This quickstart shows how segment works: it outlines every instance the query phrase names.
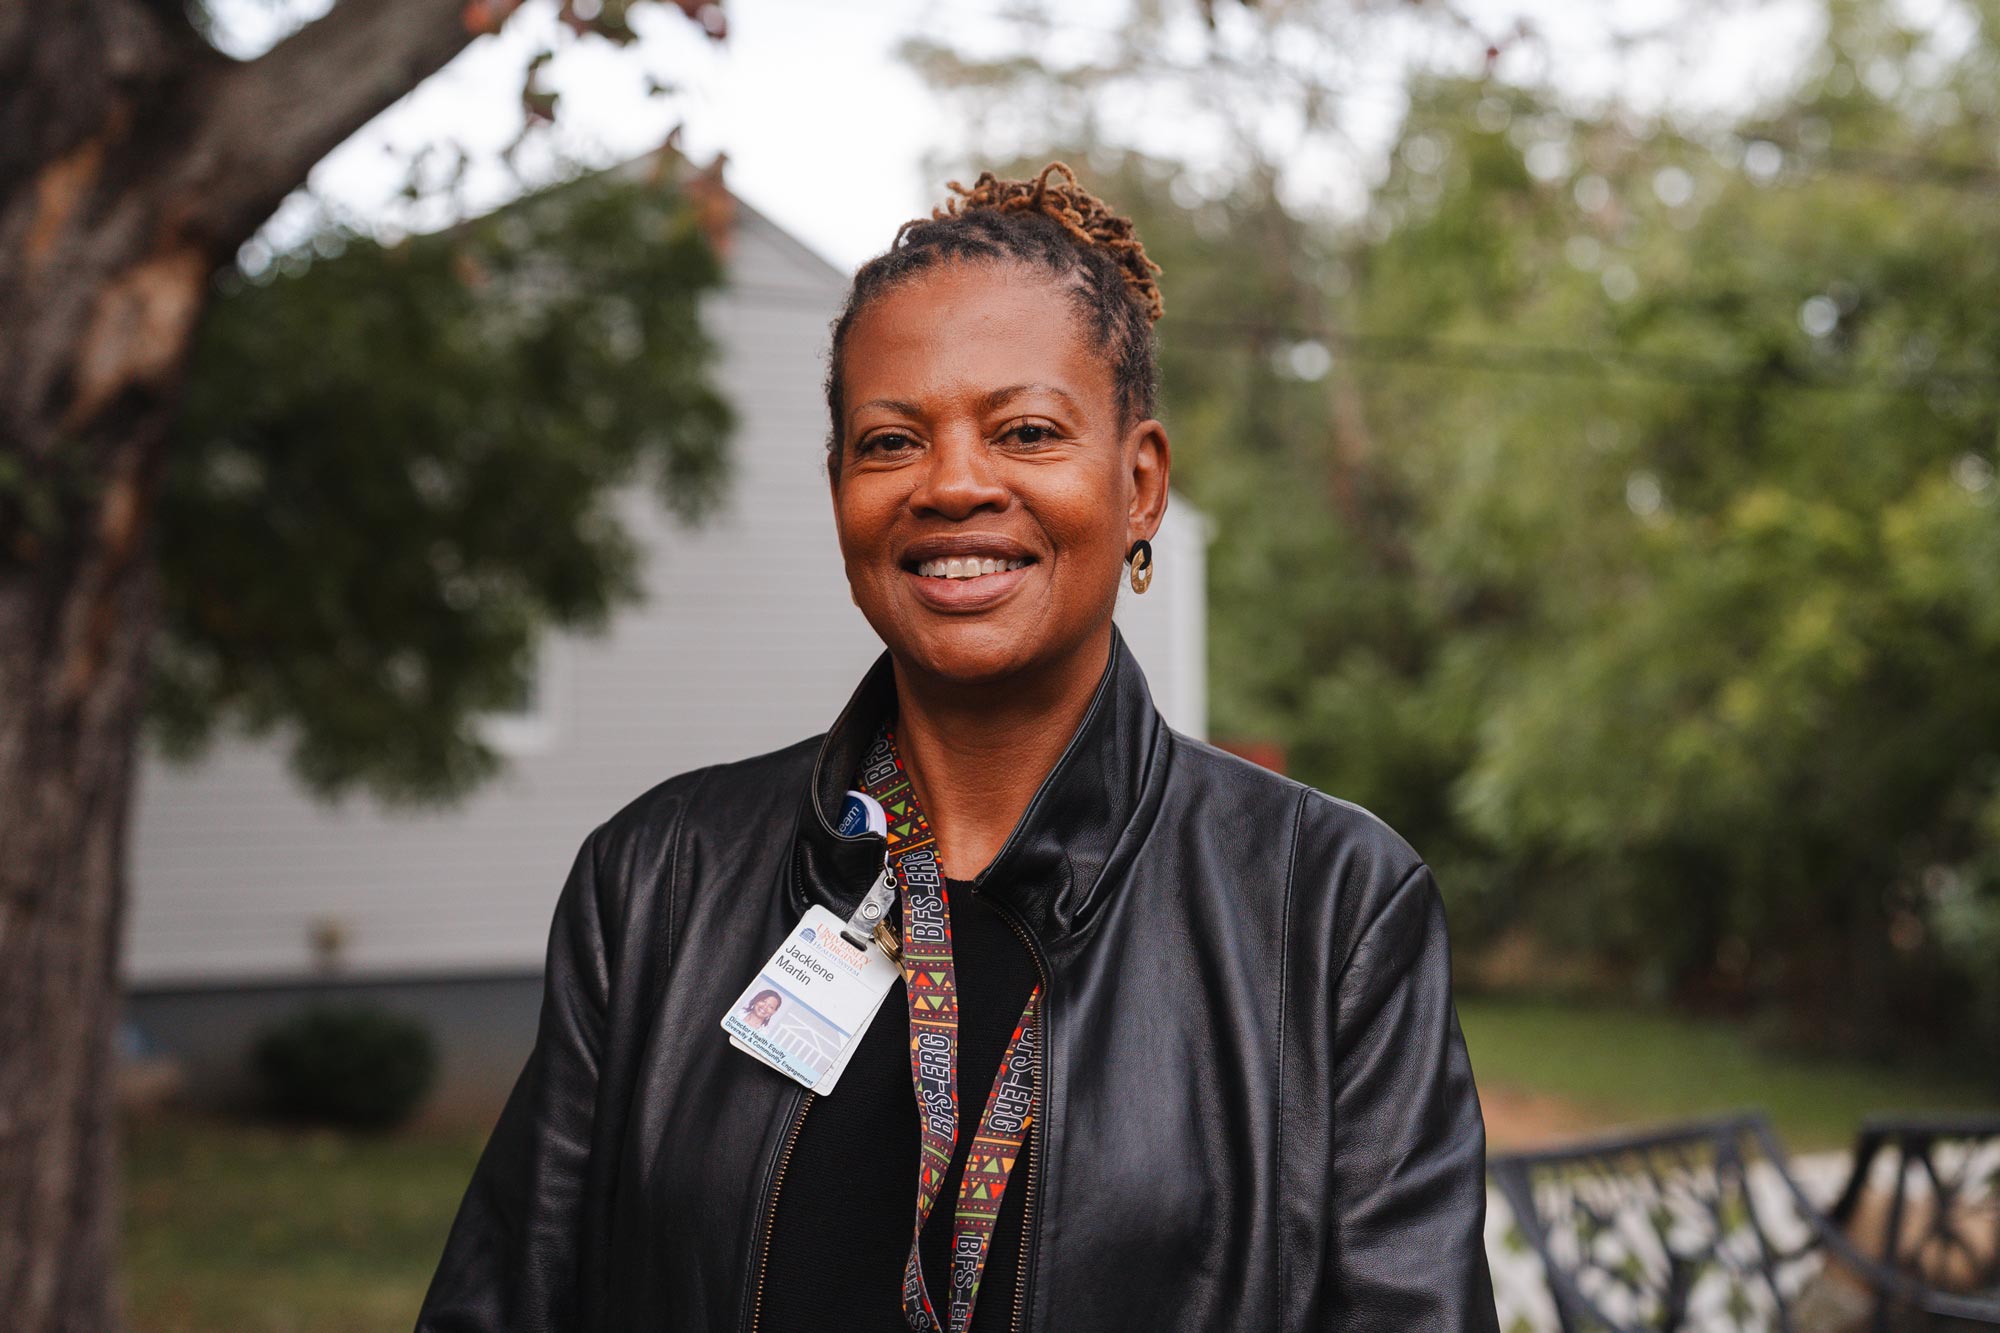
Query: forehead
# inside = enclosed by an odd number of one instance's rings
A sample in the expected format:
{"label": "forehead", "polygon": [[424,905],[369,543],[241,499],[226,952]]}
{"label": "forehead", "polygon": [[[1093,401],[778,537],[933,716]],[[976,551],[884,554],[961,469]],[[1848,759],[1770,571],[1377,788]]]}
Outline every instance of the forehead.
{"label": "forehead", "polygon": [[1093,411],[1115,412],[1114,375],[1106,350],[1097,344],[1073,297],[1059,279],[1035,267],[1005,262],[950,262],[895,284],[864,306],[849,329],[843,357],[845,398],[850,411],[877,398],[931,404],[956,398],[982,396],[997,388],[1023,384],[1051,384]]}

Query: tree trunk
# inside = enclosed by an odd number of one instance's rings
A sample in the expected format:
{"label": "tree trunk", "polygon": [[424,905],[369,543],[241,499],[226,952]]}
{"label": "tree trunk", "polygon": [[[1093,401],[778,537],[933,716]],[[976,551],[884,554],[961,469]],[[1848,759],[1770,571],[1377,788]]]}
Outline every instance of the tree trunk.
{"label": "tree trunk", "polygon": [[119,1002],[115,976],[134,750],[155,607],[145,523],[174,392],[213,264],[209,249],[163,222],[160,187],[138,165],[179,128],[158,103],[187,47],[139,10],[85,7],[85,21],[0,30],[0,70],[17,78],[0,113],[0,465],[0,1305],[7,1328],[28,1333],[78,1333],[116,1328],[113,1036]]}
{"label": "tree trunk", "polygon": [[116,1328],[112,1037],[118,1009],[116,963],[124,899],[125,837],[147,656],[157,613],[147,524],[176,392],[214,261],[204,246],[161,225],[161,197],[139,186],[112,192],[96,180],[127,150],[132,114],[114,99],[79,145],[39,168],[25,224],[18,193],[0,219],[9,257],[0,309],[10,346],[0,350],[0,410],[8,427],[0,479],[0,955],[0,1308],[22,1333],[79,1333]]}
{"label": "tree trunk", "polygon": [[151,567],[138,548],[91,541],[71,559],[47,559],[0,577],[0,697],[8,701],[0,730],[0,1304],[11,1330],[95,1331],[115,1328],[112,1275],[116,1231],[111,1042],[118,1006],[115,965],[122,912],[126,829],[145,652],[154,616]]}
{"label": "tree trunk", "polygon": [[252,63],[221,57],[188,26],[181,7],[150,0],[67,0],[53,7],[0,9],[0,1313],[7,1333],[103,1333],[117,1327],[112,1039],[118,1006],[116,970],[125,891],[125,843],[148,654],[158,612],[148,523],[176,398],[211,276],[326,153],[511,11],[514,0],[347,0]]}

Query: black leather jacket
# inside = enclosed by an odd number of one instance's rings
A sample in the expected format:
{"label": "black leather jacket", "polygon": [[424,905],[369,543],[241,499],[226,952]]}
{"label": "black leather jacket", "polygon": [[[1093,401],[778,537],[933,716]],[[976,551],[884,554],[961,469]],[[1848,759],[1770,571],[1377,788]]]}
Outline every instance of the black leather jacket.
{"label": "black leather jacket", "polygon": [[[1045,977],[1043,1112],[1034,1125],[1015,1327],[1025,1330],[1493,1330],[1496,1322],[1484,1249],[1484,1129],[1450,994],[1445,919],[1428,867],[1372,815],[1172,732],[1157,714],[1121,639],[1079,730],[980,884],[1022,927]],[[718,1019],[810,902],[851,911],[882,861],[879,837],[840,838],[828,824],[894,691],[885,656],[823,739],[667,780],[595,830],[580,850],[555,912],[538,1041],[476,1169],[417,1324],[419,1332],[754,1329],[772,1211],[807,1093],[729,1045]]]}

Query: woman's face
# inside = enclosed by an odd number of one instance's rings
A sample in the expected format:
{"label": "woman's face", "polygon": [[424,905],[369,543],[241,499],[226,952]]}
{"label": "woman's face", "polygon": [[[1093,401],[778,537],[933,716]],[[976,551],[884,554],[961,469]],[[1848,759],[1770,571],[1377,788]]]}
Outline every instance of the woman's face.
{"label": "woman's face", "polygon": [[1124,557],[1133,540],[1153,537],[1166,504],[1169,446],[1162,426],[1150,419],[1122,429],[1112,366],[1080,320],[1067,293],[1038,269],[1005,263],[949,263],[892,288],[862,310],[847,333],[840,465],[831,489],[843,558],[856,603],[903,668],[962,683],[990,680],[1104,651]]}

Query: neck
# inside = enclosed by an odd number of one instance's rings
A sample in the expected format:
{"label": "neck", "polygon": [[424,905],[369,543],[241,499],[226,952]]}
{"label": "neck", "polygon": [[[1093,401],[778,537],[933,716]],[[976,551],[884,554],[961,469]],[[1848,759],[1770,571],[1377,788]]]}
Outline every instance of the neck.
{"label": "neck", "polygon": [[968,685],[909,671],[899,659],[894,665],[898,699],[897,746],[937,841],[939,856],[950,878],[973,879],[999,853],[1044,779],[1054,767],[1081,722],[1108,660],[1111,638],[1109,626],[1055,666],[995,683]]}

